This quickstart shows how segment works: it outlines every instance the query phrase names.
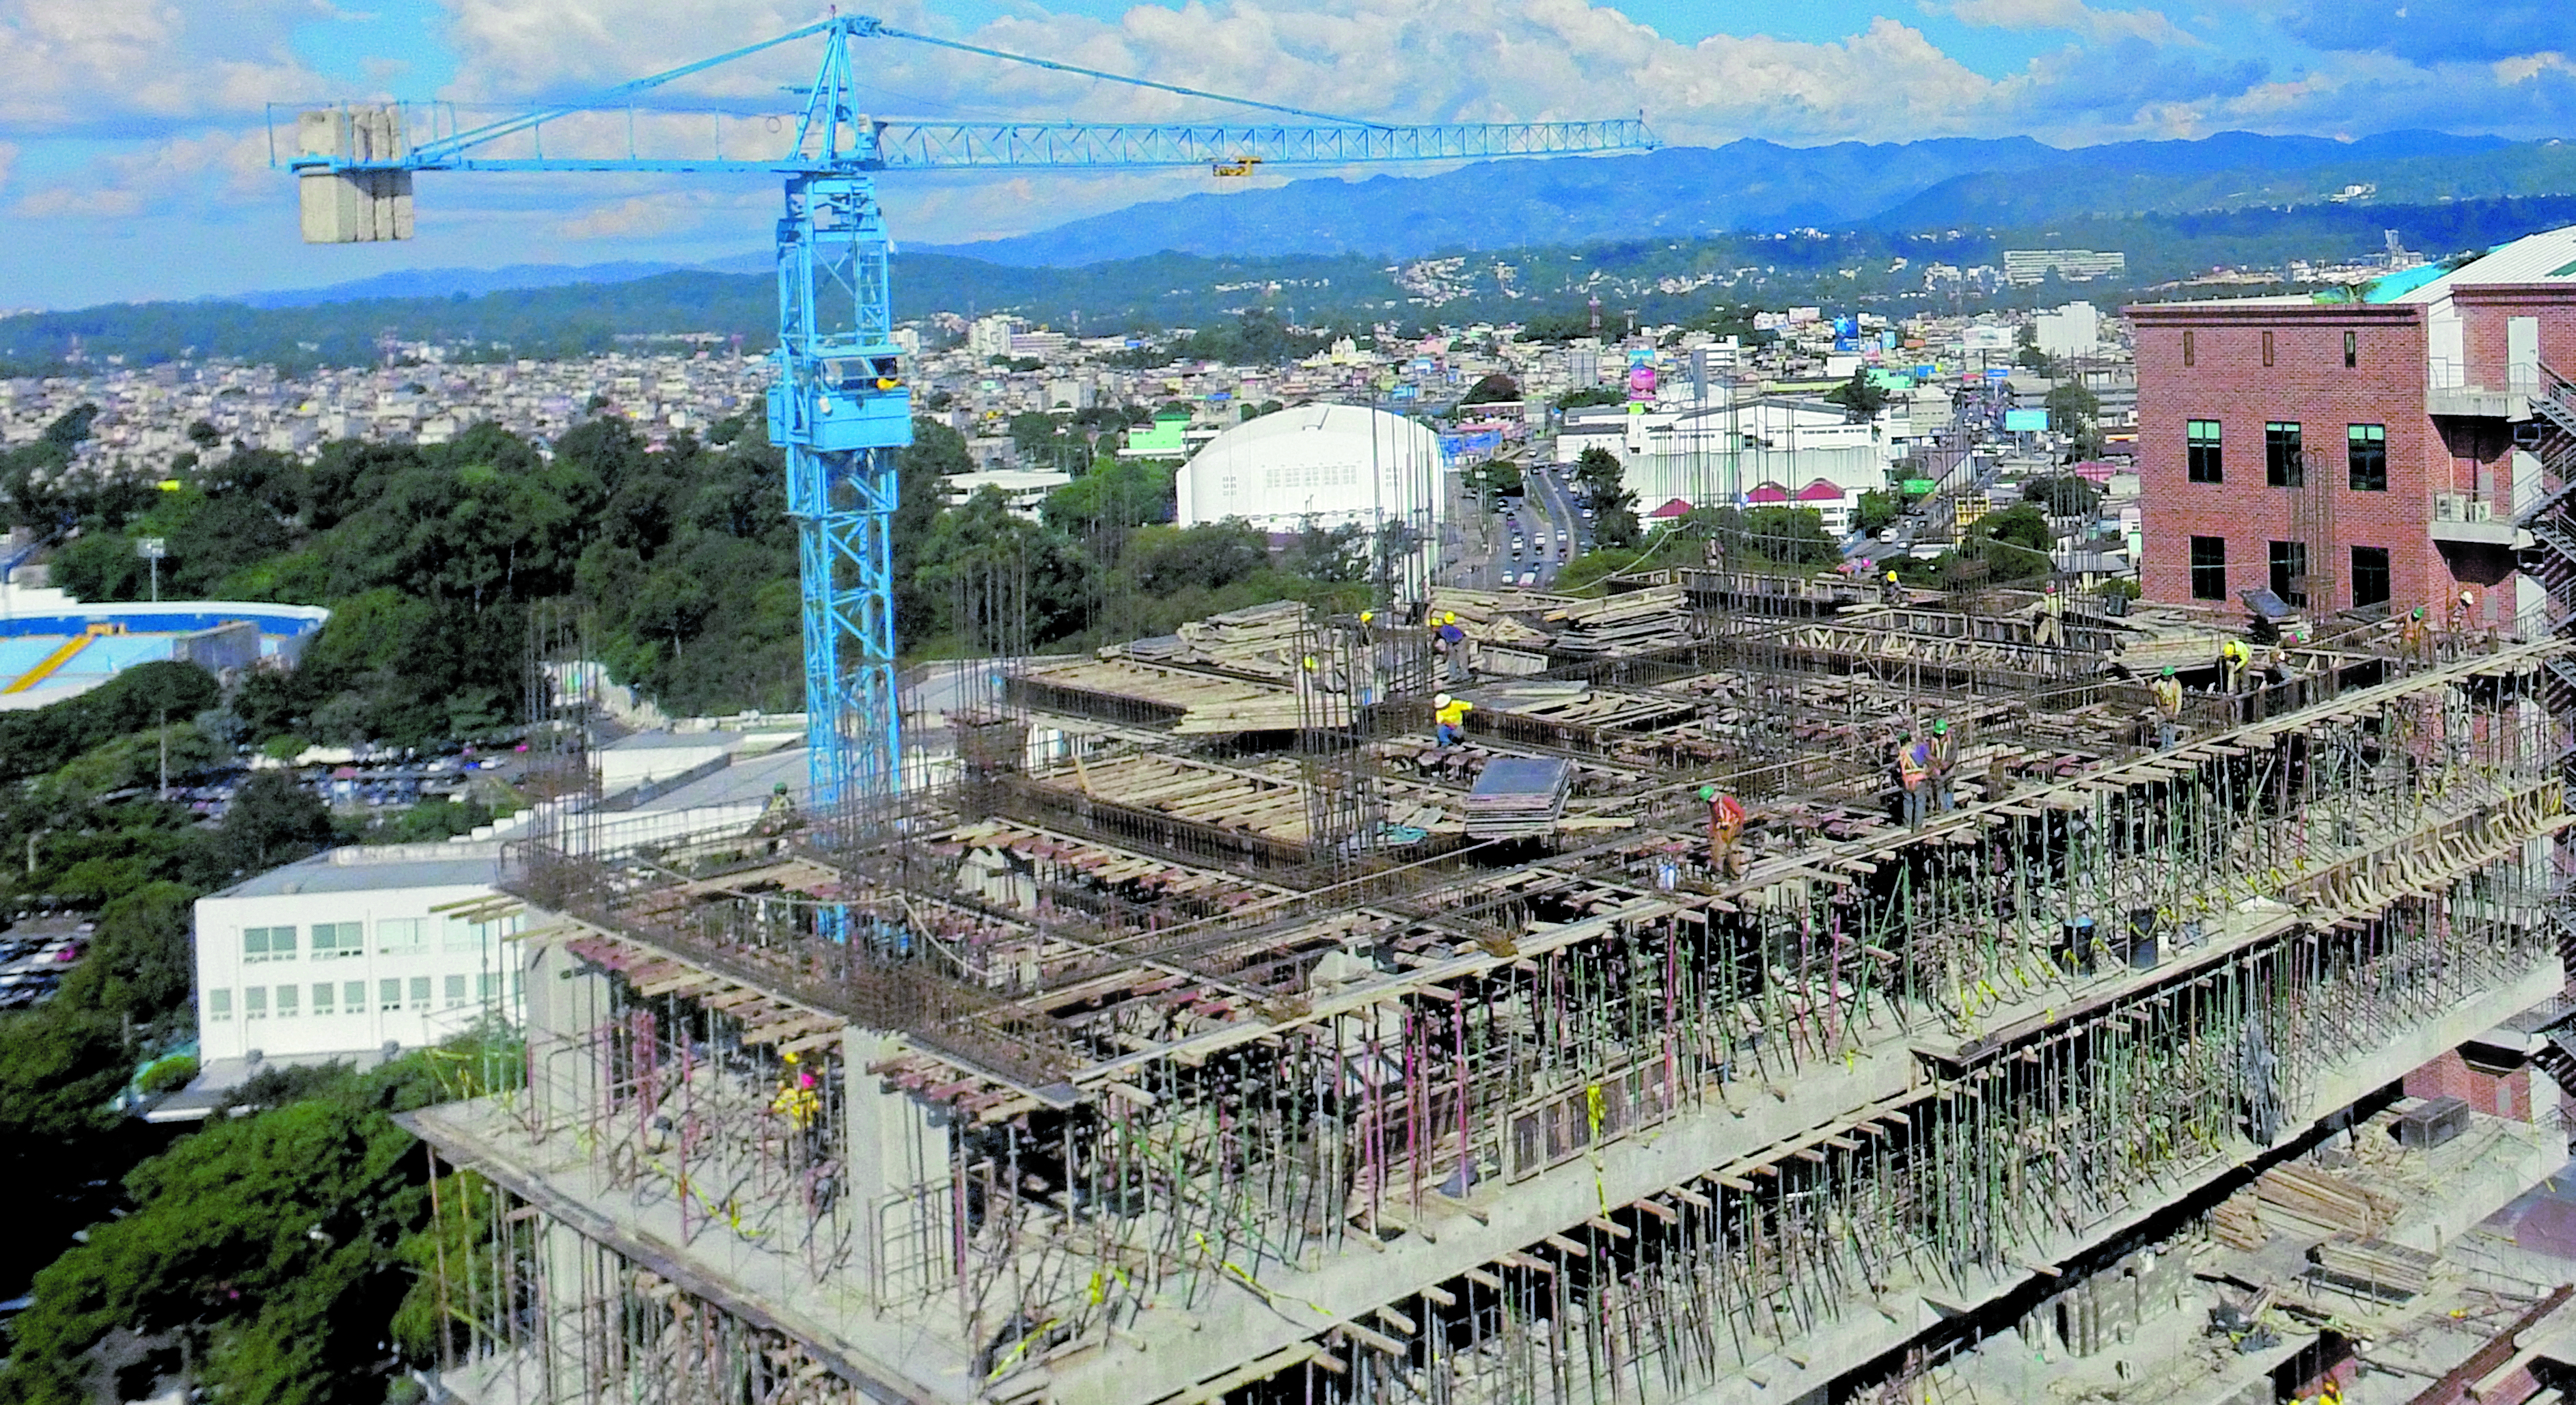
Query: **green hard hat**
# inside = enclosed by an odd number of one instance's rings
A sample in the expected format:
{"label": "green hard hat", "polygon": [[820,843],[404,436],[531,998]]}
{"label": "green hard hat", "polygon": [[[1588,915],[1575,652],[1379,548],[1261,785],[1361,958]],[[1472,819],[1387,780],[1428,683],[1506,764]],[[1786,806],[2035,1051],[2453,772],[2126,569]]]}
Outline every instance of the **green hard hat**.
{"label": "green hard hat", "polygon": [[1699,799],[1704,802],[1713,802],[1719,793],[1715,785],[1704,785],[1698,792]]}
{"label": "green hard hat", "polygon": [[2161,676],[2166,677],[2173,677],[2175,673],[2174,667],[2167,666],[2162,669]]}

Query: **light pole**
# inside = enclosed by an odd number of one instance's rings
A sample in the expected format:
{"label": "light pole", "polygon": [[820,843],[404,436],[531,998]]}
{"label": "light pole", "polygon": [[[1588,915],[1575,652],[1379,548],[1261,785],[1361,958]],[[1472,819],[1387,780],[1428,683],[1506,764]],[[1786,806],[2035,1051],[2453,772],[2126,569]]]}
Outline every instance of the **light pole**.
{"label": "light pole", "polygon": [[137,555],[146,560],[150,571],[151,602],[158,604],[158,562],[167,555],[167,540],[158,536],[139,539],[136,546]]}

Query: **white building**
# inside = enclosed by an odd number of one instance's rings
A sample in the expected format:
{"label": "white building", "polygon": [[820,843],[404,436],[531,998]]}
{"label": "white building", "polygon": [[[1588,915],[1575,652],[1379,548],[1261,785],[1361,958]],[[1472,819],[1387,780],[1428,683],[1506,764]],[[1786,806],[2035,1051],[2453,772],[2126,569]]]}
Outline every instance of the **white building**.
{"label": "white building", "polygon": [[518,916],[474,922],[457,913],[498,895],[500,844],[434,844],[340,848],[270,871],[199,900],[195,913],[195,954],[201,1061],[218,1080],[225,1064],[246,1068],[254,1051],[271,1062],[372,1052],[390,1044],[412,1047],[436,1043],[491,1015],[516,1020],[521,1004]]}
{"label": "white building", "polygon": [[1317,404],[1274,413],[1225,430],[1209,441],[1180,469],[1176,485],[1178,521],[1185,527],[1239,517],[1269,532],[1295,532],[1310,522],[1320,525],[1404,523],[1432,537],[1446,516],[1445,467],[1437,435],[1424,425],[1393,414],[1361,407]]}
{"label": "white building", "polygon": [[990,488],[1001,494],[1009,511],[1016,516],[1032,521],[1038,520],[1041,507],[1051,493],[1074,482],[1070,473],[1049,469],[989,469],[980,471],[946,476],[942,480],[946,501],[951,508],[962,507],[980,491]]}
{"label": "white building", "polygon": [[[433,1045],[493,1015],[516,1023],[522,1010],[519,916],[479,918],[478,907],[500,905],[501,841],[340,847],[253,877],[196,902],[193,939],[203,1087],[218,1093],[241,1082],[260,1063],[367,1061],[386,1046]],[[611,791],[593,814],[560,818],[564,843],[601,854],[742,834],[755,825],[782,787],[799,804],[809,792],[807,754],[801,746],[775,747],[776,737],[708,729],[640,734],[597,753]]]}
{"label": "white building", "polygon": [[2034,332],[2037,349],[2052,357],[2092,355],[2099,347],[2099,314],[2090,302],[2072,302],[2053,312],[2042,312],[2035,317]]}
{"label": "white building", "polygon": [[970,326],[967,341],[970,352],[977,357],[1010,355],[1011,339],[1027,325],[1020,319],[1003,315],[994,315],[976,319]]}

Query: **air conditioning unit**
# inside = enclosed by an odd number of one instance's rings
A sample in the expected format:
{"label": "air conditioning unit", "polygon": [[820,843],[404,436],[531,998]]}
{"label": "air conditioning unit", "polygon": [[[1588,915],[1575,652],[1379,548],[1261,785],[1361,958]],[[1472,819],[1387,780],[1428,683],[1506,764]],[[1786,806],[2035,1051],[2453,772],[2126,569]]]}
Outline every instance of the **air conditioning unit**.
{"label": "air conditioning unit", "polygon": [[2469,504],[2466,495],[2457,493],[2435,493],[2434,498],[2434,520],[2438,522],[2455,522],[2465,520],[2465,510]]}
{"label": "air conditioning unit", "polygon": [[2475,500],[2464,503],[2465,514],[2462,520],[2473,523],[2484,523],[2493,521],[2493,503],[2483,500]]}

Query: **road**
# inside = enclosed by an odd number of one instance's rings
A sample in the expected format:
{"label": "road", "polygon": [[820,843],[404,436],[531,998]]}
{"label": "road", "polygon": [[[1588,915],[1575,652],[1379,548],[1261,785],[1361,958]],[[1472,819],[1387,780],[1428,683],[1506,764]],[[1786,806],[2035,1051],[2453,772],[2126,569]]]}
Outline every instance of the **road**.
{"label": "road", "polygon": [[1580,518],[1580,509],[1554,465],[1524,466],[1524,494],[1520,499],[1503,498],[1491,517],[1479,522],[1472,520],[1480,510],[1472,495],[1462,495],[1455,509],[1467,518],[1456,538],[1459,548],[1454,567],[1444,575],[1463,584],[1488,589],[1517,584],[1524,573],[1533,576],[1533,589],[1549,586],[1561,565],[1590,548],[1590,526]]}

